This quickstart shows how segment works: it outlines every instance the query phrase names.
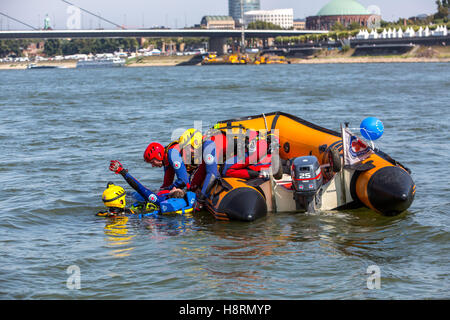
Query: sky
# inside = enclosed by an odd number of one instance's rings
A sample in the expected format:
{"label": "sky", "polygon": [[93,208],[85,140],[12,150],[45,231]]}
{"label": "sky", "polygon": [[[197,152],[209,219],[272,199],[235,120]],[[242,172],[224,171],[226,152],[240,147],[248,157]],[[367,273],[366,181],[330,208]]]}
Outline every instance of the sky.
{"label": "sky", "polygon": [[[128,28],[136,28],[160,26],[167,26],[171,28],[180,28],[200,23],[201,18],[205,15],[228,15],[228,0],[119,0],[67,0],[71,3],[103,17],[119,25],[124,25]],[[43,28],[44,19],[47,14],[51,21],[51,26],[55,29],[67,29],[67,23],[71,15],[67,10],[69,5],[60,0],[0,0],[0,12],[22,21],[36,28]],[[379,7],[383,19],[389,21],[396,20],[401,17],[409,17],[421,14],[431,14],[436,12],[435,0],[357,0],[366,8],[372,5]],[[288,8],[294,8],[294,18],[303,18],[315,14],[331,0],[261,0],[261,10]],[[81,12],[81,29],[93,29],[97,28],[116,29],[117,27],[88,14]],[[31,29],[5,17],[0,14],[0,30],[29,30]]]}

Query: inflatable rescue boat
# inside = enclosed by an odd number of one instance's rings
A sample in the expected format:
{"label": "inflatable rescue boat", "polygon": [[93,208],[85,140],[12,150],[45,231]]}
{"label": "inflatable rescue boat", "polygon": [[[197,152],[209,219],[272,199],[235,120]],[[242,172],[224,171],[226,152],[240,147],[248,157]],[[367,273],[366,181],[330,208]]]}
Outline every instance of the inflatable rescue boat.
{"label": "inflatable rescue boat", "polygon": [[232,220],[251,221],[263,217],[269,212],[308,212],[361,207],[364,206],[384,215],[396,215],[408,209],[413,201],[416,188],[410,174],[410,170],[378,149],[372,148],[370,155],[355,165],[351,166],[345,165],[344,158],[343,132],[337,132],[313,124],[295,116],[281,112],[272,113],[222,121],[218,122],[213,128],[226,134],[238,128],[260,131],[275,132],[278,138],[278,157],[272,157],[272,173],[269,179],[246,180],[237,178],[220,178],[214,185],[206,202],[207,209],[219,220]]}

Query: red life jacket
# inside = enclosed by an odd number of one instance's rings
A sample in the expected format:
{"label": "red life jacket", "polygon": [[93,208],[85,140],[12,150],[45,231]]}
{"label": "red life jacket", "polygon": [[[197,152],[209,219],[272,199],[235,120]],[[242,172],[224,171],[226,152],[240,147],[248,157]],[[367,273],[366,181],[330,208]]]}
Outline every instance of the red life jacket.
{"label": "red life jacket", "polygon": [[168,151],[175,148],[177,150],[181,153],[180,147],[179,146],[178,141],[174,141],[172,142],[164,148],[164,152],[163,163],[164,167],[165,167],[169,166],[168,155]]}

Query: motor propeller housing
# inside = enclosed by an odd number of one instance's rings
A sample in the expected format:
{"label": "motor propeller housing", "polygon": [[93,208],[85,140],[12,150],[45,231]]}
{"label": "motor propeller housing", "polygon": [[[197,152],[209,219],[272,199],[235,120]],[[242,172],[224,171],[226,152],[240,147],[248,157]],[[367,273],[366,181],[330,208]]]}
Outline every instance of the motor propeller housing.
{"label": "motor propeller housing", "polygon": [[314,156],[304,156],[302,157],[298,157],[291,160],[291,172],[292,184],[294,192],[294,199],[296,203],[297,210],[301,211],[314,212],[315,208],[316,196],[323,183],[323,176],[318,159]]}

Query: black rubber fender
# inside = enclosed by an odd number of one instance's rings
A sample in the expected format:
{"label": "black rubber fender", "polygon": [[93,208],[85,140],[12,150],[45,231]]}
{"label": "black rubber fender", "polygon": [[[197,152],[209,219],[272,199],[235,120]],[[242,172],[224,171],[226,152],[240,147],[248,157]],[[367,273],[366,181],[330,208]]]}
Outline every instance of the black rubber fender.
{"label": "black rubber fender", "polygon": [[267,215],[267,206],[263,195],[256,189],[249,187],[241,187],[232,190],[225,195],[218,206],[217,211],[225,213],[230,220],[249,221],[253,221]]}
{"label": "black rubber fender", "polygon": [[367,192],[370,203],[373,207],[384,215],[389,216],[394,216],[408,209],[413,202],[416,188],[413,180],[407,171],[399,167],[393,166],[389,166],[380,169],[372,175],[367,186]]}

